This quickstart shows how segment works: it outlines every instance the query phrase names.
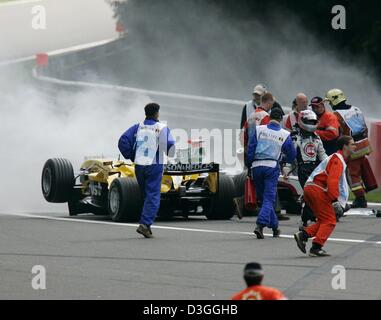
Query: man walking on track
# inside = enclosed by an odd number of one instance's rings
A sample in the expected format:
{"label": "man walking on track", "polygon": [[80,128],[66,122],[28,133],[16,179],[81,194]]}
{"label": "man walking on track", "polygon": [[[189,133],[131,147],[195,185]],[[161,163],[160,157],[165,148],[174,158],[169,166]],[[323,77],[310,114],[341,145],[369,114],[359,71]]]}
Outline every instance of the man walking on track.
{"label": "man walking on track", "polygon": [[264,239],[263,231],[264,227],[268,227],[272,229],[274,237],[279,237],[280,231],[278,227],[278,219],[275,212],[275,208],[278,180],[280,172],[280,160],[283,153],[286,157],[286,163],[292,163],[296,156],[296,151],[290,136],[290,132],[282,129],[280,123],[283,117],[280,111],[274,109],[270,116],[270,124],[256,127],[251,133],[250,131],[248,150],[248,166],[252,171],[252,176],[255,182],[257,197],[262,204],[257,221],[257,226],[254,231],[258,239]]}
{"label": "man walking on track", "polygon": [[150,103],[145,106],[145,111],[146,119],[141,123],[131,127],[120,137],[118,147],[125,159],[129,159],[135,163],[135,169],[136,177],[143,195],[144,203],[139,226],[136,231],[146,238],[153,238],[151,227],[156,217],[160,206],[161,190],[161,184],[163,175],[164,163],[164,153],[173,156],[175,152],[175,141],[172,136],[168,127],[159,121],[159,112],[160,106],[155,103]]}

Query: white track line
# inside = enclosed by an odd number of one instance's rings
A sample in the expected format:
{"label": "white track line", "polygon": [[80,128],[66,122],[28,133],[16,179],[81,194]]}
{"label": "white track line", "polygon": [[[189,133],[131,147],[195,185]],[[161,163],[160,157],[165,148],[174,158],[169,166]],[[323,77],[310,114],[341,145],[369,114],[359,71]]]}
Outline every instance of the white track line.
{"label": "white track line", "polygon": [[[128,223],[120,223],[104,221],[84,220],[70,218],[50,217],[51,216],[36,215],[24,213],[0,213],[0,215],[13,216],[23,217],[30,218],[51,220],[55,221],[72,222],[94,224],[98,224],[115,226],[136,227],[138,226],[138,224]],[[179,231],[183,231],[204,233],[227,234],[248,235],[252,236],[255,235],[251,232],[231,231],[227,231],[207,229],[201,229],[189,228],[175,227],[155,225],[156,226],[152,226],[153,229],[157,229]],[[331,238],[327,241],[336,242],[340,242],[362,244],[381,245],[381,241],[371,241],[355,239]],[[281,238],[294,239],[294,235],[280,235]],[[265,236],[272,236],[272,234],[265,234]]]}

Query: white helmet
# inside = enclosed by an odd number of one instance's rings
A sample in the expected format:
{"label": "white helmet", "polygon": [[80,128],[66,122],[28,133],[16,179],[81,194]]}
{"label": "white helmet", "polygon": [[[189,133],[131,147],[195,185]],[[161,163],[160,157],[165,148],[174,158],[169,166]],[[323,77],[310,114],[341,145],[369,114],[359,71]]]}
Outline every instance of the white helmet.
{"label": "white helmet", "polygon": [[298,123],[300,128],[304,130],[309,132],[313,132],[317,130],[318,122],[317,115],[311,110],[304,110],[299,113],[299,118]]}

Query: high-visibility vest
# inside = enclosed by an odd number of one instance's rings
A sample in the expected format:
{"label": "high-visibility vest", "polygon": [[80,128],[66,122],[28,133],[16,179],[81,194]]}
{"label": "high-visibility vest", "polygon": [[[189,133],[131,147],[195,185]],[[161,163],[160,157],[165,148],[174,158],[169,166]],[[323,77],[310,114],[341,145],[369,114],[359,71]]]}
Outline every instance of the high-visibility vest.
{"label": "high-visibility vest", "polygon": [[151,125],[147,125],[143,123],[140,123],[136,136],[136,147],[135,164],[142,165],[151,165],[154,161],[158,150],[159,144],[159,137],[161,132],[166,126],[165,124],[158,122],[154,123],[156,124]]}
{"label": "high-visibility vest", "polygon": [[337,114],[338,112],[342,118],[349,128],[351,132],[351,136],[355,136],[362,133],[367,129],[365,120],[362,111],[358,108],[354,106],[353,105],[350,109],[340,110],[336,110]]}
{"label": "high-visibility vest", "polygon": [[275,167],[274,164],[277,165],[282,153],[282,149],[283,145],[290,134],[287,130],[281,129],[278,131],[271,129],[266,125],[256,127],[257,144],[254,157],[254,161],[252,167],[262,166],[266,166],[267,162],[269,165],[267,166]]}
{"label": "high-visibility vest", "polygon": [[[350,157],[350,159],[354,160],[365,156],[371,154],[372,150],[369,140],[365,133],[366,133],[367,128],[363,113],[359,108],[353,106],[349,109],[341,110],[336,110],[336,112],[342,119],[348,128],[350,132],[348,133],[354,138],[356,145],[356,149],[354,153]],[[346,134],[346,132],[341,132],[341,134]]]}
{"label": "high-visibility vest", "polygon": [[[342,155],[338,153],[335,153],[324,160],[317,166],[308,179],[306,184],[313,185],[320,187],[318,188],[322,188],[322,187],[314,183],[314,178],[318,175],[322,173],[325,173],[328,178],[328,174],[326,171],[327,166],[332,157],[336,156],[339,158],[343,165],[343,171],[342,171],[339,183],[339,196],[338,200],[343,207],[345,207],[348,200],[349,194],[349,187],[346,175],[346,170],[347,166],[344,159]],[[328,190],[324,189],[322,190],[326,191]]]}

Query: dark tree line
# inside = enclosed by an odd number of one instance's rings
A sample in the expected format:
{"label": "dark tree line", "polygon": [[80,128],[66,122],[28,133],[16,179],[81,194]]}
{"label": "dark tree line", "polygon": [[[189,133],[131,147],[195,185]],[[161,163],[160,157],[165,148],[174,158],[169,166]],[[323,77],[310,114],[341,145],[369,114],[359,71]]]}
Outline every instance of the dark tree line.
{"label": "dark tree line", "polygon": [[[150,28],[157,30],[157,28],[173,27],[170,22],[174,20],[177,24],[176,31],[184,34],[188,31],[181,27],[182,19],[193,19],[195,23],[202,22],[203,12],[214,11],[229,23],[229,19],[247,21],[253,17],[258,20],[262,20],[266,23],[271,23],[271,17],[277,12],[291,19],[295,17],[300,20],[301,27],[315,35],[319,45],[323,47],[328,45],[345,58],[355,63],[360,60],[367,61],[373,71],[381,78],[381,10],[377,5],[377,1],[357,0],[348,1],[326,0],[290,0],[286,1],[276,0],[261,1],[257,0],[130,0],[125,3],[119,4],[114,4],[116,16],[121,20],[132,33],[137,30],[140,34],[145,33],[147,37],[156,32],[150,32]],[[337,4],[343,5],[346,10],[346,30],[333,30],[331,24],[334,14],[331,13],[332,7]],[[141,19],[143,11],[145,19]],[[153,41],[158,39],[149,39]]]}

